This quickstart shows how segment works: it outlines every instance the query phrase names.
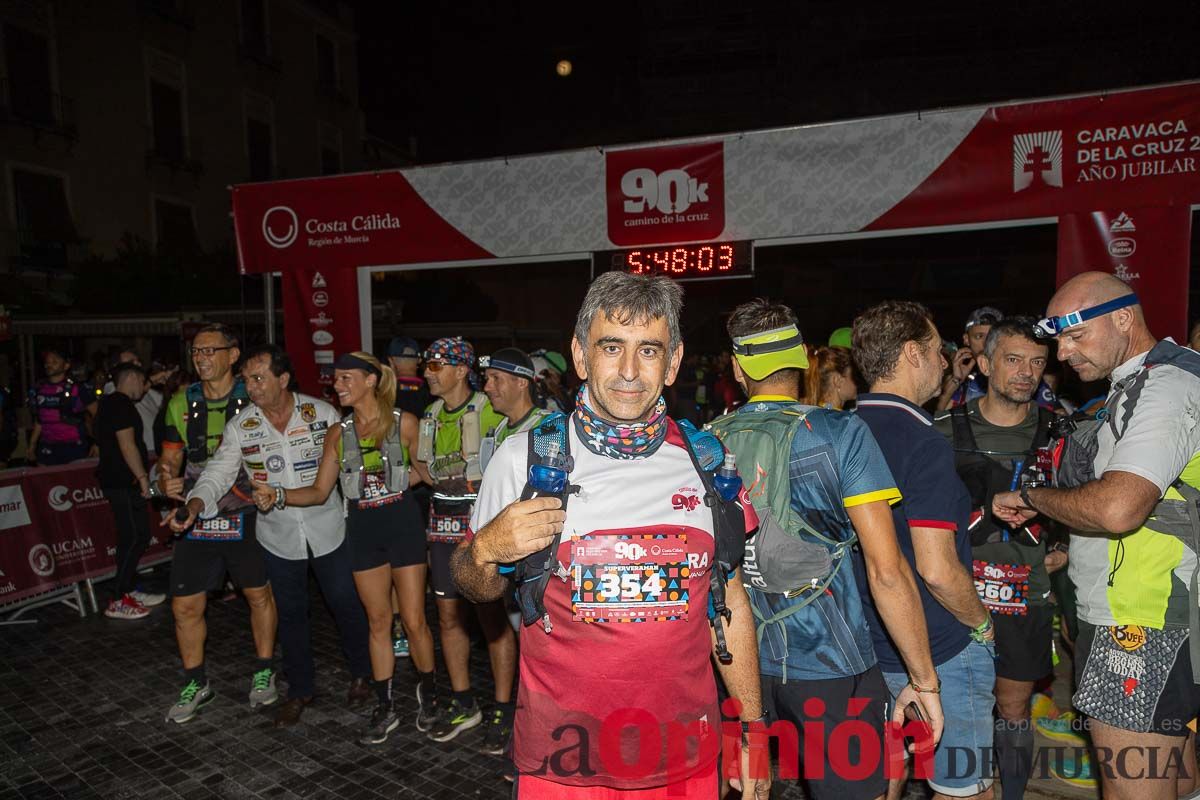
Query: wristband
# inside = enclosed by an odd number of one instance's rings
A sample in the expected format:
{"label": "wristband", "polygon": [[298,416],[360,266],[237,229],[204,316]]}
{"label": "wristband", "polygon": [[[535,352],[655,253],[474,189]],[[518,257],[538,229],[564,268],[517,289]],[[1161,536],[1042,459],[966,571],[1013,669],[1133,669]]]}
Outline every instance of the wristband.
{"label": "wristband", "polygon": [[993,624],[990,614],[986,620],[970,632],[971,638],[978,643],[984,643],[987,641],[986,636],[993,630]]}
{"label": "wristband", "polygon": [[941,681],[939,677],[936,686],[931,688],[920,687],[915,681],[910,678],[909,685],[916,693],[941,694]]}
{"label": "wristband", "polygon": [[275,497],[274,508],[277,510],[283,510],[286,506],[286,491],[282,486],[277,486],[275,489]]}
{"label": "wristband", "polygon": [[1019,493],[1020,498],[1025,506],[1032,510],[1037,511],[1036,507],[1033,503],[1029,495],[1030,488],[1031,488],[1029,484],[1022,484]]}

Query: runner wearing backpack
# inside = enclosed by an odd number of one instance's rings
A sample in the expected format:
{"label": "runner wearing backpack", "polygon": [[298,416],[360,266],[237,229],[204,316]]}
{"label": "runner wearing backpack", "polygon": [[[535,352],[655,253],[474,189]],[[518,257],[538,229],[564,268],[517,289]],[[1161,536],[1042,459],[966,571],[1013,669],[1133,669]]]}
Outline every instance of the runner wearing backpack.
{"label": "runner wearing backpack", "polygon": [[[514,760],[518,770],[516,796],[525,800],[610,797],[627,791],[643,797],[711,798],[717,796],[717,740],[722,724],[711,664],[714,652],[730,695],[739,702],[743,731],[762,721],[752,613],[726,546],[736,536],[738,556],[757,522],[751,509],[716,493],[711,469],[724,458],[718,442],[667,417],[662,391],[676,376],[684,352],[678,323],[683,289],[669,279],[609,271],[593,281],[579,313],[572,348],[576,370],[588,381],[570,418],[554,414],[533,431],[511,435],[496,449],[481,486],[466,541],[457,547],[451,566],[462,594],[476,601],[494,600],[511,589],[505,570],[516,576],[522,611],[519,694],[514,727]],[[752,744],[742,742],[742,797],[766,800],[770,781],[766,763],[748,770]],[[556,473],[556,481],[542,481],[543,473]],[[716,612],[710,633],[710,599]]]}
{"label": "runner wearing backpack", "polygon": [[[877,731],[882,745],[886,720],[903,721],[906,706],[915,703],[932,726],[935,739],[940,736],[942,713],[923,619],[910,611],[919,604],[915,581],[899,550],[888,505],[901,497],[871,433],[856,416],[800,404],[801,369],[808,368],[807,356],[794,313],[786,306],[761,298],[735,308],[726,326],[733,341],[733,374],[750,398],[743,407],[709,424],[738,463],[761,526],[748,545],[743,570],[758,631],[763,703],[771,719],[792,722],[800,735],[800,752],[806,752],[804,736],[818,722],[826,737],[852,717]],[[844,767],[860,764],[875,748],[849,736],[847,752],[828,752],[827,764],[804,763],[805,786],[815,799],[857,800],[882,797],[886,789],[885,760],[881,755],[868,777]],[[903,652],[912,681],[894,707],[876,661],[852,565],[854,546],[861,546],[872,593],[886,598],[884,624]],[[811,699],[822,700],[824,712],[813,715]]]}

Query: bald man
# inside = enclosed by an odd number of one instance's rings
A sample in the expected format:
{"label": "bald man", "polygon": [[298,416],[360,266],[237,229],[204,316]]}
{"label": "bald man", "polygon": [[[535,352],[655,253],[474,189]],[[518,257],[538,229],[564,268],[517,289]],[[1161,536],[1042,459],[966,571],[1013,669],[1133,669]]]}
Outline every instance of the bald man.
{"label": "bald man", "polygon": [[1071,527],[1070,575],[1078,591],[1080,626],[1075,655],[1076,709],[1087,715],[1106,800],[1176,798],[1194,791],[1196,766],[1194,737],[1188,726],[1200,711],[1200,692],[1192,667],[1200,664],[1200,615],[1195,580],[1200,519],[1195,512],[1200,490],[1200,356],[1168,339],[1157,342],[1147,327],[1140,304],[1128,286],[1107,273],[1088,272],[1071,279],[1054,295],[1039,329],[1058,340],[1058,358],[1068,363],[1085,382],[1109,378],[1113,383],[1099,419],[1080,420],[1063,453],[1056,488],[1029,488],[998,494],[994,500],[994,514],[1015,527],[1040,512]]}

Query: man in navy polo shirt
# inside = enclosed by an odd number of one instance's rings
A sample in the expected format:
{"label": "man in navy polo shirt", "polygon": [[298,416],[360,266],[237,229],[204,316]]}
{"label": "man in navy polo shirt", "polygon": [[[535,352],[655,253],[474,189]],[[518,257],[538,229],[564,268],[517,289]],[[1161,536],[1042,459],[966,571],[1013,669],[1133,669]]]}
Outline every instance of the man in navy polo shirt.
{"label": "man in navy polo shirt", "polygon": [[[900,548],[921,579],[918,583],[945,714],[945,727],[928,782],[937,796],[981,798],[992,797],[991,751],[993,739],[994,636],[990,616],[978,598],[970,572],[969,494],[956,473],[952,447],[932,426],[932,416],[920,407],[938,395],[946,363],[940,352],[941,339],[926,308],[916,302],[886,301],[862,313],[853,323],[853,357],[871,390],[858,398],[857,412],[876,438],[903,498],[892,510]],[[863,590],[863,602],[867,610],[878,660],[893,696],[910,683],[900,658],[886,633],[870,593]],[[865,573],[858,568],[859,585],[865,589]],[[916,687],[916,691],[938,691],[938,687]],[[901,787],[897,783],[888,794],[897,796]]]}

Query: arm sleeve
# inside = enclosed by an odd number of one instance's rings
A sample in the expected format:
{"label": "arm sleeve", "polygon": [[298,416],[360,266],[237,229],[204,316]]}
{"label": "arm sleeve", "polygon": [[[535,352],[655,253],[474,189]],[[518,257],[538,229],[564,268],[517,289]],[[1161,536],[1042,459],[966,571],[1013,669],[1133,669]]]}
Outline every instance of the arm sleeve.
{"label": "arm sleeve", "polygon": [[905,488],[904,509],[910,527],[928,527],[953,531],[957,531],[959,514],[954,504],[954,499],[959,493],[952,491],[955,483],[962,484],[954,466],[953,449],[944,439],[934,439],[919,445],[908,462],[909,466],[902,482]]}
{"label": "arm sleeve", "polygon": [[[1104,468],[1104,472],[1119,471],[1131,473],[1150,481],[1157,486],[1161,495],[1180,475],[1187,464],[1200,448],[1200,384],[1189,375],[1182,377],[1180,369],[1164,368],[1168,371],[1159,378],[1151,373],[1123,436],[1116,444],[1111,458]],[[1119,424],[1124,410],[1123,402],[1115,415]]]}
{"label": "arm sleeve", "polygon": [[214,454],[205,463],[203,470],[186,499],[200,499],[205,504],[200,516],[204,518],[215,517],[218,512],[218,503],[233,486],[242,464],[239,438],[235,418],[226,425],[222,441]]}
{"label": "arm sleeve", "polygon": [[849,507],[886,499],[891,505],[901,500],[901,494],[877,442],[867,425],[856,416],[851,416],[837,444],[837,450],[842,488],[843,505]]}

